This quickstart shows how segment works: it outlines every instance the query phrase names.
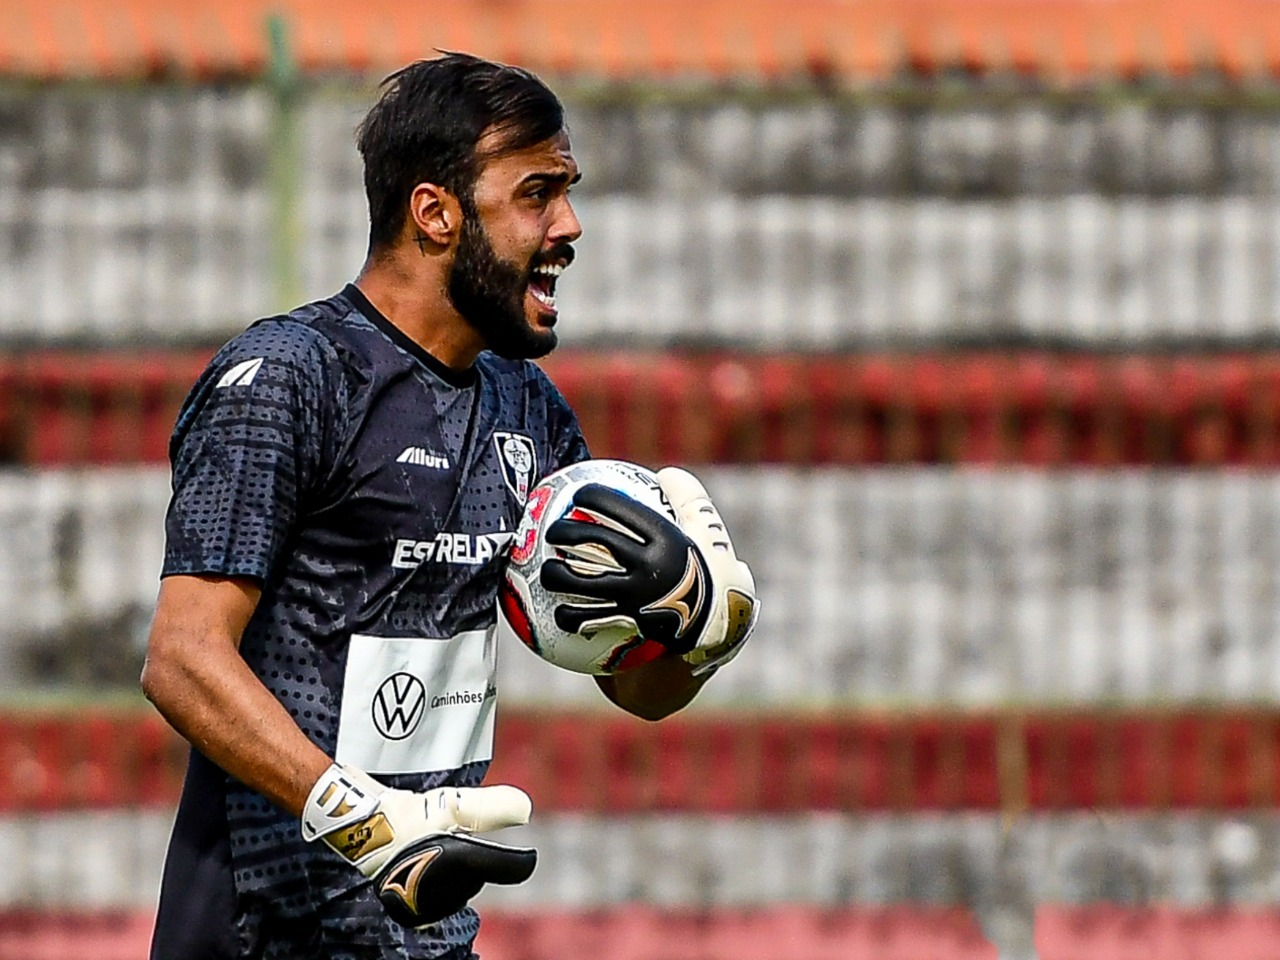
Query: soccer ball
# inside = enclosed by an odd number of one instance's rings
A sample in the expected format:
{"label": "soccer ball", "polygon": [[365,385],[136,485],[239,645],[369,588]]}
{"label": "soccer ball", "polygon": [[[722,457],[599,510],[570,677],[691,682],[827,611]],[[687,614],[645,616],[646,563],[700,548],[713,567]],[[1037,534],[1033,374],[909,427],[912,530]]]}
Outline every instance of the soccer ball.
{"label": "soccer ball", "polygon": [[512,634],[547,662],[574,672],[599,675],[618,673],[655,659],[667,650],[662,644],[642,638],[631,623],[607,626],[587,636],[562,630],[555,622],[555,608],[564,598],[547,590],[541,585],[540,572],[544,561],[558,556],[558,548],[545,542],[545,529],[574,509],[574,493],[584,485],[595,483],[606,485],[675,522],[676,517],[652,471],[630,462],[606,459],[589,459],[549,474],[530,490],[499,587],[498,606],[498,634]]}

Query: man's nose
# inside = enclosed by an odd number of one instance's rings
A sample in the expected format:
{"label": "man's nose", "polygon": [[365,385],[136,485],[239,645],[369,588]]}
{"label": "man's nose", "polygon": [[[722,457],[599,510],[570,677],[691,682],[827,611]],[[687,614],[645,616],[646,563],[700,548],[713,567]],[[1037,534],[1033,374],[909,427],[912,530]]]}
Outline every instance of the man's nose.
{"label": "man's nose", "polygon": [[547,239],[553,243],[566,242],[572,243],[582,235],[582,228],[570,201],[565,197]]}

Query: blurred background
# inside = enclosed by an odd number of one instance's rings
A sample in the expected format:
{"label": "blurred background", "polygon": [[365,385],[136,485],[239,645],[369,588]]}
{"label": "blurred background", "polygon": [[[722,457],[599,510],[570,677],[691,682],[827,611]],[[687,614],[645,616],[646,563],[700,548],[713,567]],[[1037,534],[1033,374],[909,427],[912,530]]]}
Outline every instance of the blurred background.
{"label": "blurred background", "polygon": [[584,680],[504,650],[495,780],[514,780],[534,794],[541,862],[533,883],[482,894],[484,960],[770,960],[1280,957],[1280,58],[1280,8],[1271,0],[527,0],[462,0],[446,5],[230,0],[213,8],[165,0],[4,0],[0,8],[0,863],[0,960],[142,959],[186,752],[135,689],[162,550],[167,438],[179,402],[214,348],[255,318],[336,291],[362,264],[367,221],[353,131],[385,73],[436,48],[460,49],[535,68],[563,95],[584,180],[574,195],[586,232],[561,289],[563,348],[544,364],[575,407],[596,455],[695,465],[722,507],[765,598],[757,639],[685,712],[656,727],[620,715]]}

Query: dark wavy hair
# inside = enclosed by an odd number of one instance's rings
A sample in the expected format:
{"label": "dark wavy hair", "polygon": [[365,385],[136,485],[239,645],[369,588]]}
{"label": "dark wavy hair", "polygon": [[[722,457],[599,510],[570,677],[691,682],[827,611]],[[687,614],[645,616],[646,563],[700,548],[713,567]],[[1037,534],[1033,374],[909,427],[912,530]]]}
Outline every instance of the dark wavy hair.
{"label": "dark wavy hair", "polygon": [[[357,144],[364,162],[364,182],[370,217],[369,249],[371,253],[394,242],[404,226],[413,189],[423,181],[440,185],[459,197],[469,215],[473,211],[472,192],[484,160],[498,154],[527,148],[553,137],[564,128],[564,109],[556,96],[541,80],[526,70],[451,51],[436,59],[418,61],[393,73],[382,82],[382,92],[357,129]],[[498,149],[482,159],[477,153],[479,138],[492,128],[499,136]]]}

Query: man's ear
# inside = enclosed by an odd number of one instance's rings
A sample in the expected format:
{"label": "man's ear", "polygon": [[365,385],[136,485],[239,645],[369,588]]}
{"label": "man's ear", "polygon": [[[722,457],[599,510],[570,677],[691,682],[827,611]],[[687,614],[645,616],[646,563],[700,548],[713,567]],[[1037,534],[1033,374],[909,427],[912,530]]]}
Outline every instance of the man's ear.
{"label": "man's ear", "polygon": [[430,183],[420,183],[413,189],[410,199],[410,221],[408,225],[414,239],[426,253],[425,242],[441,249],[449,248],[460,234],[462,222],[462,209],[458,199],[446,188]]}

